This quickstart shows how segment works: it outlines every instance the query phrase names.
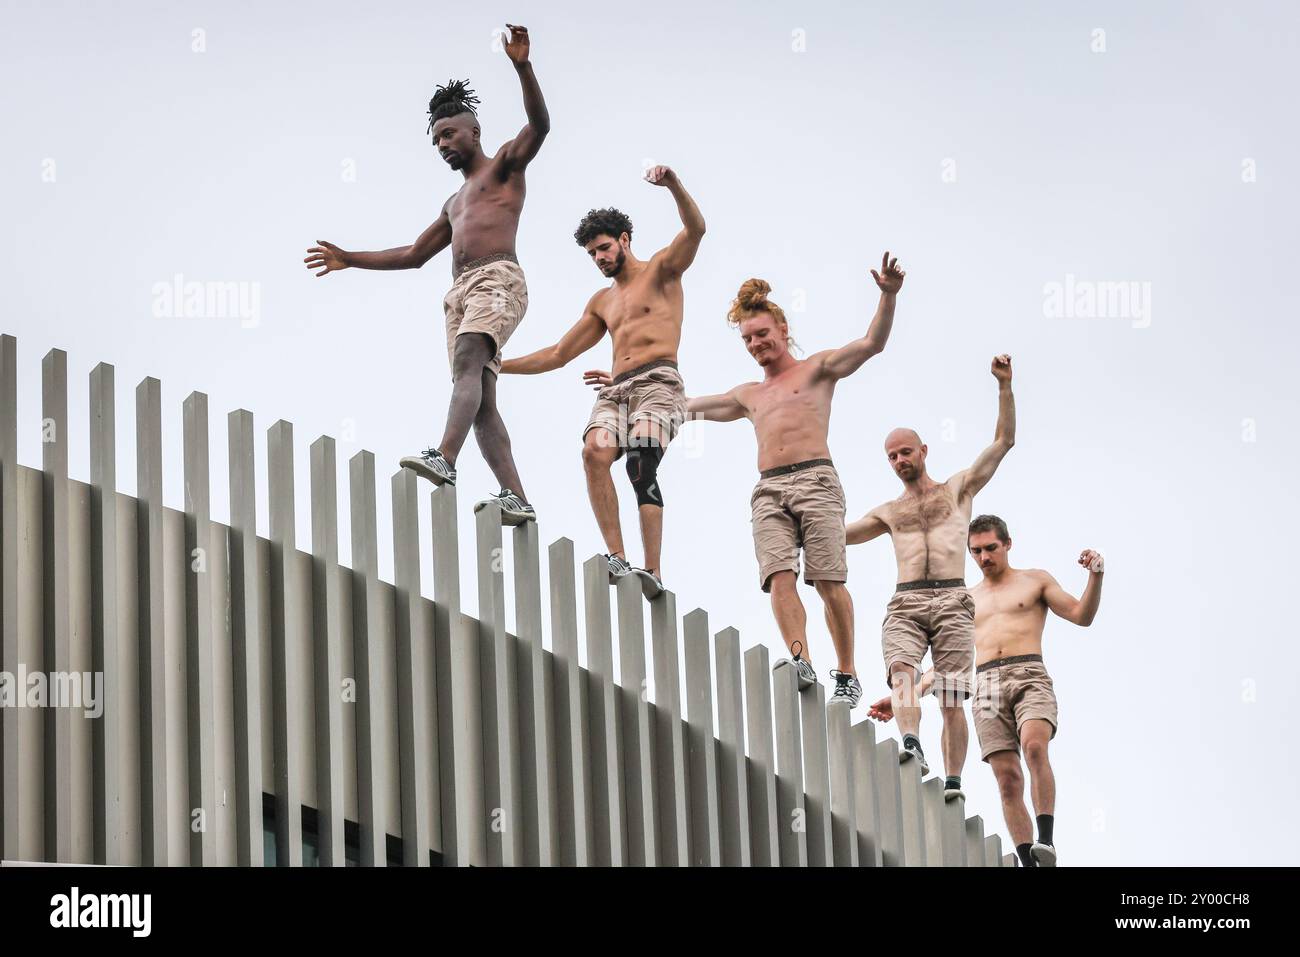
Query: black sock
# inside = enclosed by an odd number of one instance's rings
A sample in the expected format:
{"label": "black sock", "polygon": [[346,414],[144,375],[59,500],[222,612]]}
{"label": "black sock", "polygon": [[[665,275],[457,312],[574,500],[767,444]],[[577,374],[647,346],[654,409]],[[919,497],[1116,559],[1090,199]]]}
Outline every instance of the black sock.
{"label": "black sock", "polygon": [[1048,845],[1052,844],[1052,834],[1054,817],[1050,814],[1039,814],[1037,817],[1037,822],[1039,838],[1039,843]]}
{"label": "black sock", "polygon": [[1017,845],[1016,850],[1023,867],[1037,867],[1038,865],[1032,856],[1031,851],[1032,844],[1028,843]]}
{"label": "black sock", "polygon": [[905,749],[912,746],[916,751],[921,752],[921,746],[919,738],[915,735],[909,733],[903,735],[903,745]]}
{"label": "black sock", "polygon": [[950,775],[946,777],[945,786],[945,790],[960,790],[961,784],[961,780],[960,776],[954,776]]}

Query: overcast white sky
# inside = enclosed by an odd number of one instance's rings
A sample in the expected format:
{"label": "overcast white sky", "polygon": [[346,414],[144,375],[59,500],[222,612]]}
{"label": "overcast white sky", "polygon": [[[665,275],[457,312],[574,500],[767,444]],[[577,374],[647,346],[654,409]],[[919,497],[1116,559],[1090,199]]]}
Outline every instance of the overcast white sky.
{"label": "overcast white sky", "polygon": [[[631,215],[641,256],[665,244],[677,227],[672,198],[638,180],[648,160],[674,166],[710,224],[687,285],[681,367],[691,394],[724,390],[756,372],[723,314],[741,280],[767,277],[809,352],[862,335],[878,295],[867,271],[888,247],[908,271],[889,348],[838,389],[830,442],[854,517],[900,490],[880,447],[891,426],[914,426],[928,443],[936,478],[967,466],[991,437],[997,404],[989,357],[1013,354],[1019,442],[975,506],[1008,520],[1016,565],[1048,568],[1075,594],[1086,577],[1072,562],[1084,546],[1103,550],[1109,567],[1099,617],[1087,632],[1050,620],[1044,652],[1059,695],[1057,840],[1064,864],[1295,864],[1300,834],[1280,800],[1297,792],[1290,682],[1300,663],[1287,574],[1296,536],[1295,280],[1297,134],[1288,97],[1296,88],[1297,9],[1285,3],[865,3],[449,4],[74,3],[6,0],[0,72],[6,147],[0,154],[5,331],[19,336],[20,461],[39,468],[39,358],[52,346],[69,350],[74,478],[87,479],[86,376],[100,359],[117,366],[120,488],[134,491],[134,385],[147,374],[163,380],[167,504],[181,508],[181,401],[193,389],[210,395],[214,514],[227,518],[225,412],[254,410],[260,435],[279,417],[295,423],[299,544],[309,548],[308,444],[321,433],[339,437],[340,497],[346,511],[346,459],[364,446],[377,454],[384,577],[391,577],[388,478],[400,457],[438,441],[449,389],[441,300],[450,280],[448,254],[411,273],[346,272],[316,281],[302,266],[303,249],[319,238],[357,249],[411,242],[461,182],[430,148],[424,110],[435,83],[469,76],[480,95],[484,142],[491,151],[524,122],[516,77],[491,35],[504,20],[526,23],[554,127],[533,167],[518,243],[532,302],[508,355],[553,342],[603,280],[570,236],[587,208],[615,204]],[[689,425],[660,470],[666,501],[664,574],[683,614],[700,605],[751,643],[782,647],[756,580],[747,502],[756,476],[753,431],[747,423]],[[578,441],[592,401],[580,372],[609,362],[604,343],[560,373],[502,381],[500,395],[544,543],[569,535],[582,559],[603,549],[586,501]],[[850,584],[858,612],[858,666],[870,695],[883,688],[878,629],[895,575],[887,539],[850,550]],[[154,317],[154,285],[184,280],[244,282],[260,296],[257,319]],[[1119,317],[1054,316],[1049,283],[1137,282],[1144,306]],[[1005,835],[994,784],[973,738],[966,773],[969,809]],[[493,487],[472,442],[460,463],[463,567],[473,562],[469,503]],[[813,654],[823,675],[831,654],[816,595],[807,589]],[[633,501],[619,468],[626,537],[637,542]],[[938,712],[926,709],[924,745],[938,759]]]}

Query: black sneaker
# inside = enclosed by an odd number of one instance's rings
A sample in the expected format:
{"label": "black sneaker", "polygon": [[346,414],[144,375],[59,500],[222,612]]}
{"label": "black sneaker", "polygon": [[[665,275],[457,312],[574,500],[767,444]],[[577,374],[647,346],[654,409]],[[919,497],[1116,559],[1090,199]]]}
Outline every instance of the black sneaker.
{"label": "black sneaker", "polygon": [[609,576],[609,583],[614,586],[619,579],[632,572],[632,566],[622,557],[610,554],[606,554]]}
{"label": "black sneaker", "polygon": [[536,517],[534,507],[524,502],[520,497],[508,489],[502,489],[499,493],[477,503],[474,507],[475,514],[489,504],[497,504],[501,510],[503,525],[514,526],[519,525],[526,521],[535,521]]}
{"label": "black sneaker", "polygon": [[404,468],[408,468],[438,485],[448,484],[452,486],[456,485],[456,470],[437,448],[430,448],[425,450],[418,456],[406,456],[401,459],[399,465]]}
{"label": "black sneaker", "polygon": [[835,680],[836,685],[831,698],[832,702],[839,701],[846,701],[850,708],[856,707],[861,699],[863,691],[859,681],[855,676],[836,670],[830,670],[829,675]]}

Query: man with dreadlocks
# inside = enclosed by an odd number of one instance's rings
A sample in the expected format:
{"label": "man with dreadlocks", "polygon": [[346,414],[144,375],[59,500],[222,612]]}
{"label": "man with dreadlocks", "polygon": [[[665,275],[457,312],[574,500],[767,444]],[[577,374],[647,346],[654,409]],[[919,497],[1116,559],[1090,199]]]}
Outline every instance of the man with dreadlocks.
{"label": "man with dreadlocks", "polygon": [[512,456],[509,436],[496,404],[496,379],[501,367],[501,350],[522,319],[528,303],[526,284],[515,253],[517,228],[525,196],[525,169],[539,150],[550,128],[549,116],[529,58],[528,29],[510,24],[505,50],[520,77],[527,121],[520,133],[489,157],[482,148],[476,108],[479,101],[464,81],[439,86],[429,103],[429,132],[445,163],[463,175],[466,183],[444,205],[439,218],[410,245],[374,252],[349,252],[323,240],[308,250],[307,266],[320,276],[352,266],[369,269],[417,269],[450,244],[454,282],[443,303],[453,388],[442,442],[419,455],[403,457],[399,463],[438,484],[456,484],[455,463],[472,426],[485,459],[502,487],[500,493],[475,505],[475,512],[491,502],[500,506],[504,523],[513,525],[535,519],[534,508],[528,503]]}
{"label": "man with dreadlocks", "polygon": [[[663,500],[656,473],[667,446],[685,419],[685,386],[676,364],[683,323],[683,274],[693,261],[705,231],[705,219],[673,170],[657,165],[646,171],[646,181],[667,188],[675,200],[683,228],[668,245],[643,261],[631,252],[632,223],[625,214],[614,208],[590,210],[573,235],[611,285],[596,292],[589,300],[580,319],[556,344],[503,364],[505,373],[533,374],[558,369],[596,344],[608,331],[613,347],[612,373],[594,370],[585,373],[585,381],[598,389],[598,397],[583,435],[583,456],[590,501],[607,548],[610,582],[632,573],[640,580],[644,596],[653,600],[663,589],[660,564]],[[615,488],[610,473],[612,465],[625,452],[628,475],[637,497],[646,567],[632,568],[625,556]]]}
{"label": "man with dreadlocks", "polygon": [[839,669],[829,671],[836,684],[832,699],[856,707],[863,693],[854,664],[854,611],[846,583],[845,497],[827,446],[832,397],[838,381],[856,372],[868,359],[884,350],[892,327],[897,295],[906,275],[886,251],[879,270],[871,273],[881,292],[878,307],[865,335],[838,349],[825,350],[800,361],[790,352],[794,344],[783,309],[768,299],[771,286],[761,279],[749,279],[741,287],[726,318],[739,330],[746,349],[763,370],[763,381],[740,384],[726,393],[689,399],[690,414],[716,422],[750,418],[757,437],[760,478],[751,497],[752,526],[761,590],[770,593],[773,613],[792,660],[778,662],[776,668],[793,666],[800,691],[818,682],[807,652],[806,613],[796,588],[801,547],[805,582],[813,585],[821,598]]}

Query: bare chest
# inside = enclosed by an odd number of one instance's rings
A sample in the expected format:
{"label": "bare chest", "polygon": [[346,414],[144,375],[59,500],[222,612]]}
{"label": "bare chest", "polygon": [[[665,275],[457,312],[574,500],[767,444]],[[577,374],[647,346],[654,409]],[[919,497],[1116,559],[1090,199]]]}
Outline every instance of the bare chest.
{"label": "bare chest", "polygon": [[890,525],[893,532],[927,532],[933,529],[964,520],[949,486],[945,484],[936,486],[917,496],[910,496],[896,501],[890,510]]}
{"label": "bare chest", "polygon": [[614,337],[626,334],[636,334],[637,329],[649,326],[658,326],[665,321],[680,324],[681,319],[680,296],[676,297],[676,306],[671,292],[664,289],[649,276],[641,276],[621,288],[616,286],[607,291],[600,304],[601,317]]}
{"label": "bare chest", "polygon": [[828,419],[831,397],[831,391],[824,383],[815,382],[801,367],[773,380],[754,385],[741,397],[754,422],[793,419],[818,421]]}
{"label": "bare chest", "polygon": [[1041,583],[1032,576],[1013,570],[1011,576],[995,587],[985,582],[971,591],[976,603],[976,621],[991,618],[1028,617],[1043,617],[1047,608],[1042,599],[1043,589]]}
{"label": "bare chest", "polygon": [[448,206],[448,216],[454,230],[474,227],[486,218],[493,219],[501,212],[513,212],[517,214],[522,206],[524,191],[522,180],[514,175],[502,181],[493,169],[488,168],[467,180],[452,198]]}

